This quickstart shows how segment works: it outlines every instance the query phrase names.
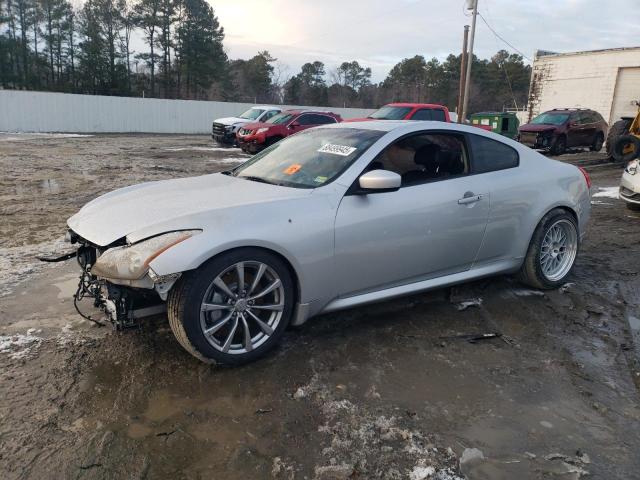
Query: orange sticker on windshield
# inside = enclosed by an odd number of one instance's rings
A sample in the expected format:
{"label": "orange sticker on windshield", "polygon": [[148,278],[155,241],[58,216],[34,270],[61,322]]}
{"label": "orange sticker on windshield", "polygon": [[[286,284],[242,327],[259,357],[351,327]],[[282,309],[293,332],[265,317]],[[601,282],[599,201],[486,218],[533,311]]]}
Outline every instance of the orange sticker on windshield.
{"label": "orange sticker on windshield", "polygon": [[283,173],[287,175],[292,175],[298,172],[302,167],[300,164],[294,164],[285,169]]}

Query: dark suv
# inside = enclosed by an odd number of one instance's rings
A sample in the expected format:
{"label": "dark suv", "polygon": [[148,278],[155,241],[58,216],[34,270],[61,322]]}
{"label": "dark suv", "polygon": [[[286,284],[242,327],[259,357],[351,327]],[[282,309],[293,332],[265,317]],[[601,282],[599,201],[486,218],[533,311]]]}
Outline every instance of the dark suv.
{"label": "dark suv", "polygon": [[532,148],[546,150],[555,155],[562,155],[568,147],[588,147],[593,151],[601,151],[606,136],[608,125],[599,113],[588,109],[555,109],[543,113],[537,116],[529,123],[523,125],[519,127],[518,141]]}

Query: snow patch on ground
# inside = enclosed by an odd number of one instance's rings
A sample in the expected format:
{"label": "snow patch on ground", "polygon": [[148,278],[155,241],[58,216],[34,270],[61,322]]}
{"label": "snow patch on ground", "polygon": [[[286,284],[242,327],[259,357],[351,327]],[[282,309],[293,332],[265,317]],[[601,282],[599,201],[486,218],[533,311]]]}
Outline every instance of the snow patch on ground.
{"label": "snow patch on ground", "polygon": [[72,330],[74,329],[71,324],[67,323],[62,329],[60,334],[55,338],[57,346],[63,348],[69,346],[77,346],[85,343],[85,339]]}
{"label": "snow patch on ground", "polygon": [[95,135],[87,134],[59,133],[39,133],[17,132],[0,132],[0,140],[5,141],[19,141],[26,140],[30,139],[34,137],[39,138],[79,138],[92,137]]}
{"label": "snow patch on ground", "polygon": [[220,147],[193,146],[188,147],[168,147],[163,150],[168,151],[174,152],[187,151],[194,151],[215,152],[241,152],[240,148],[228,147],[230,148]]}
{"label": "snow patch on ground", "polygon": [[539,290],[527,289],[511,289],[511,293],[518,297],[533,296],[544,296],[544,292]]}
{"label": "snow patch on ground", "polygon": [[435,468],[431,466],[424,467],[422,466],[417,466],[410,472],[409,479],[412,480],[424,480],[431,477],[435,474]]}
{"label": "snow patch on ground", "polygon": [[591,198],[606,198],[619,199],[619,187],[615,187],[599,187],[599,191],[593,194]]}
{"label": "snow patch on ground", "polygon": [[482,298],[474,298],[465,301],[459,302],[456,306],[456,307],[458,311],[463,311],[471,307],[479,307],[481,306],[483,301]]}
{"label": "snow patch on ground", "polygon": [[25,358],[36,351],[43,339],[33,334],[37,333],[36,329],[33,328],[28,330],[26,334],[17,334],[5,336],[6,335],[0,335],[0,353],[4,354],[8,354],[11,359],[20,359]]}
{"label": "snow patch on ground", "polygon": [[[324,422],[318,426],[318,433],[325,435],[325,445],[321,452],[323,460],[314,470],[314,480],[342,478],[349,478],[356,472],[364,478],[371,478],[370,474],[376,471],[376,476],[387,478],[408,478],[412,480],[463,480],[455,475],[456,456],[451,449],[439,449],[433,446],[430,436],[412,427],[404,417],[381,415],[379,411],[372,411],[366,407],[344,398],[338,398],[342,389],[331,387],[321,381],[317,373],[312,376],[308,384],[299,387],[290,395],[297,401],[312,402],[324,418]],[[283,460],[279,457],[275,468],[280,474]],[[277,478],[285,478],[282,474]]]}
{"label": "snow patch on ground", "polygon": [[72,325],[68,323],[61,330],[59,334],[54,337],[44,338],[36,334],[42,333],[42,329],[31,328],[27,330],[26,334],[22,334],[0,335],[0,354],[6,354],[13,359],[22,359],[31,357],[37,355],[39,347],[45,342],[53,342],[59,349],[69,347],[82,345],[87,342],[87,338],[74,331]]}
{"label": "snow patch on ground", "polygon": [[29,245],[13,247],[0,247],[0,297],[7,295],[13,292],[17,285],[31,276],[36,273],[51,265],[37,259],[36,256],[50,254],[57,251],[61,251],[69,246],[65,242],[64,237],[61,237],[56,240]]}

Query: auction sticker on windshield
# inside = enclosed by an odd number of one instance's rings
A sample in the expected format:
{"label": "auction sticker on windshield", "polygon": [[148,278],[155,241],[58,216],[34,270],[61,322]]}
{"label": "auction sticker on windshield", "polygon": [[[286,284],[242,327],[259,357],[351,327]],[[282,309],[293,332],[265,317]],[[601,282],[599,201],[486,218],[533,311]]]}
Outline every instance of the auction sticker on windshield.
{"label": "auction sticker on windshield", "polygon": [[286,168],[283,173],[287,175],[292,175],[298,172],[302,167],[300,164],[293,164]]}
{"label": "auction sticker on windshield", "polygon": [[323,153],[328,153],[343,156],[348,156],[358,149],[355,147],[340,145],[330,144],[326,144],[319,149],[318,152]]}

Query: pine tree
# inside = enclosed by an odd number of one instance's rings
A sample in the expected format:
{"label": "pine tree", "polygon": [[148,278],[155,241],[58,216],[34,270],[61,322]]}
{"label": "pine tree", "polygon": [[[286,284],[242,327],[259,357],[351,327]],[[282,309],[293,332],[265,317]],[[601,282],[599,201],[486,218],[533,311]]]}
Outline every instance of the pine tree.
{"label": "pine tree", "polygon": [[144,33],[146,42],[149,46],[151,52],[147,53],[139,54],[138,57],[146,61],[150,68],[151,78],[151,96],[155,96],[155,69],[157,58],[155,48],[158,42],[156,35],[161,27],[160,22],[160,13],[162,0],[142,0],[134,6],[134,10],[136,14],[137,23],[138,27],[142,29]]}
{"label": "pine tree", "polygon": [[227,58],[223,48],[224,31],[220,24],[211,6],[205,0],[184,0],[182,21],[178,28],[181,67],[184,71],[186,94],[188,98],[204,98],[206,90],[210,87],[215,80],[222,80],[226,74]]}

